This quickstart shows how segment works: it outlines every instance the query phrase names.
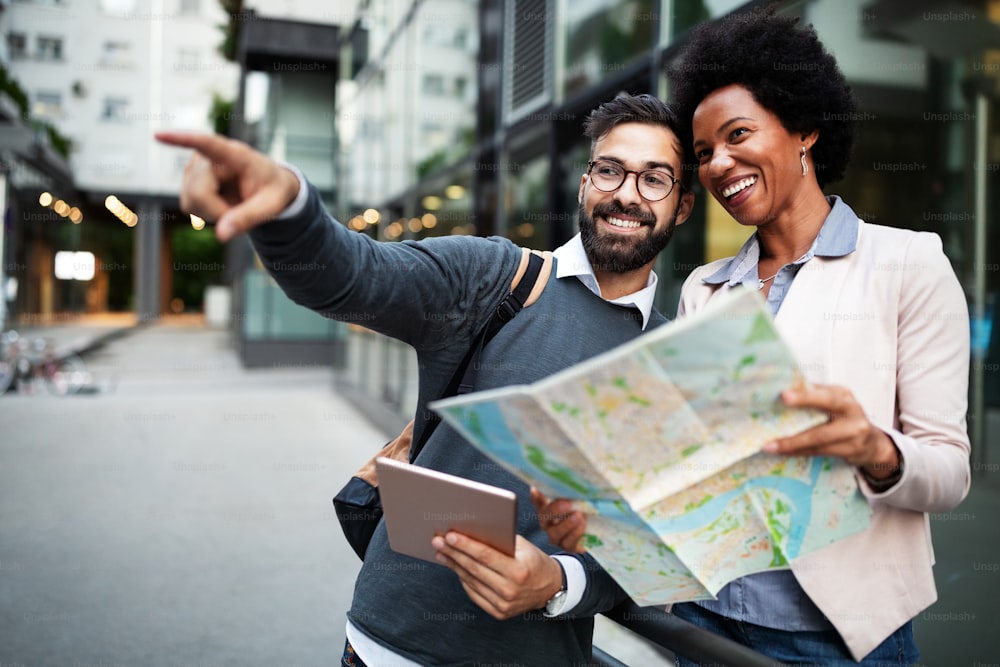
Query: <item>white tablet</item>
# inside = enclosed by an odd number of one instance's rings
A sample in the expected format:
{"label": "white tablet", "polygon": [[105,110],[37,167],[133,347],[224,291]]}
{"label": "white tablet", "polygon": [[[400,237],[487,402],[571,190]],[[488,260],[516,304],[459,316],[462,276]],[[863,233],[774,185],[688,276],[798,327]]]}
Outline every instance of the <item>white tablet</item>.
{"label": "white tablet", "polygon": [[475,538],[513,557],[515,550],[516,518],[516,495],[511,491],[414,465],[380,457],[375,460],[379,487],[390,546],[394,551],[435,563],[435,550],[431,543],[432,537],[453,530]]}

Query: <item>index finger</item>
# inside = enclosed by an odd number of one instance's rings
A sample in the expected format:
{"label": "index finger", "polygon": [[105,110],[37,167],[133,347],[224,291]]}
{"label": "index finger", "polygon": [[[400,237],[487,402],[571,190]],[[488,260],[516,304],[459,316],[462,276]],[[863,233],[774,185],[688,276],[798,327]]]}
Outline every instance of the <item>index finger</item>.
{"label": "index finger", "polygon": [[194,149],[214,161],[221,162],[233,156],[233,150],[229,139],[218,135],[192,132],[168,131],[161,131],[154,134],[155,138],[162,143],[178,147]]}
{"label": "index finger", "polygon": [[824,385],[820,384],[800,387],[782,392],[782,399],[789,407],[809,407],[823,410],[829,413],[841,412],[851,408],[856,401],[850,389],[836,385]]}
{"label": "index finger", "polygon": [[459,552],[477,561],[488,560],[492,553],[507,555],[497,549],[485,543],[457,531],[450,530],[443,536],[444,546],[442,550],[455,551]]}
{"label": "index finger", "polygon": [[443,536],[442,542],[436,542],[435,547],[439,554],[443,555],[464,571],[471,577],[484,583],[493,589],[502,577],[503,562],[514,558],[486,544],[455,531],[450,531]]}
{"label": "index finger", "polygon": [[546,505],[548,504],[549,500],[544,494],[535,487],[530,487],[530,498],[537,511],[541,512]]}

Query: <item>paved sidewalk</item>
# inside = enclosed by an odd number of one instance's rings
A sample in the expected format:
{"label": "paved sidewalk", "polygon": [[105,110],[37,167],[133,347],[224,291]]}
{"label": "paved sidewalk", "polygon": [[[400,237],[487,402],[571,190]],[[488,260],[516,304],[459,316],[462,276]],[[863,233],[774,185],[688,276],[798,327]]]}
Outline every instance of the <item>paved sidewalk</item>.
{"label": "paved sidewalk", "polygon": [[77,396],[54,396],[42,391],[0,397],[0,581],[0,665],[120,665],[124,667],[176,667],[180,665],[331,665],[343,647],[345,618],[359,562],[340,534],[330,499],[346,478],[385,441],[383,436],[333,392],[329,368],[313,367],[243,369],[225,331],[178,324],[176,317],[131,329],[128,322],[65,322],[29,329],[77,346],[117,331],[132,332],[88,353],[87,365],[96,375],[116,377],[114,388]]}

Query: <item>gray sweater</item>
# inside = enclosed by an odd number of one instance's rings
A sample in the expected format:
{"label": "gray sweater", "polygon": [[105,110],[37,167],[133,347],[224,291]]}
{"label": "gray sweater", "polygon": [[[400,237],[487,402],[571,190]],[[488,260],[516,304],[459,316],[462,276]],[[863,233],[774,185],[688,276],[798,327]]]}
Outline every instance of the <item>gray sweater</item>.
{"label": "gray sweater", "polygon": [[[506,293],[520,260],[520,248],[504,238],[446,237],[414,242],[380,243],[346,229],[327,215],[313,188],[303,214],[257,228],[250,236],[263,262],[287,294],[298,303],[339,320],[353,322],[411,344],[417,352],[420,372],[415,440],[427,417],[426,403],[440,396],[459,362]],[[591,656],[593,617],[545,619],[540,611],[503,621],[495,620],[471,602],[451,569],[394,553],[389,547],[383,522],[375,533],[357,581],[349,618],[360,630],[398,654],[427,665],[536,665],[545,667],[588,664]],[[507,324],[485,349],[477,370],[476,389],[531,383],[642,334],[642,317],[638,310],[608,303],[592,293],[576,278],[557,279],[554,270],[539,300]],[[555,552],[538,523],[527,485],[485,457],[447,425],[439,426],[415,461],[423,466],[513,490],[518,496],[518,532],[547,553]],[[578,556],[588,573],[587,591],[576,609],[594,613],[608,609],[626,597],[590,556]],[[666,318],[654,311],[649,326],[661,324]],[[344,470],[344,479],[330,481],[337,488],[351,473]]]}

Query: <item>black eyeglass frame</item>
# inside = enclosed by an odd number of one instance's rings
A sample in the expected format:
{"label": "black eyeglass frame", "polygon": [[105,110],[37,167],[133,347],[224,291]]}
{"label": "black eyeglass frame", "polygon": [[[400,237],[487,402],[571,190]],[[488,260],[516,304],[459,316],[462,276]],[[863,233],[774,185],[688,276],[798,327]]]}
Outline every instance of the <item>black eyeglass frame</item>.
{"label": "black eyeglass frame", "polygon": [[[647,201],[652,202],[662,201],[671,195],[675,188],[681,181],[661,170],[653,169],[640,170],[638,171],[625,169],[620,163],[609,160],[600,159],[588,161],[588,168],[587,173],[588,177],[598,191],[606,193],[614,192],[622,187],[630,174],[636,175],[636,187],[637,191],[642,198]],[[670,189],[661,197],[654,199],[647,197],[642,191],[640,184],[640,176],[648,172],[655,172],[658,176],[663,175],[670,179],[672,183]],[[599,163],[605,163],[616,167],[623,172],[622,178],[618,185],[609,190],[601,189],[594,180],[591,173],[594,166]],[[681,184],[681,191],[684,192],[684,186]]]}

